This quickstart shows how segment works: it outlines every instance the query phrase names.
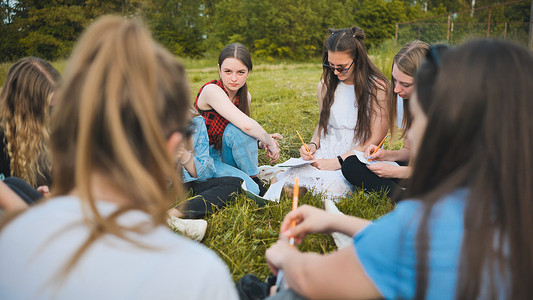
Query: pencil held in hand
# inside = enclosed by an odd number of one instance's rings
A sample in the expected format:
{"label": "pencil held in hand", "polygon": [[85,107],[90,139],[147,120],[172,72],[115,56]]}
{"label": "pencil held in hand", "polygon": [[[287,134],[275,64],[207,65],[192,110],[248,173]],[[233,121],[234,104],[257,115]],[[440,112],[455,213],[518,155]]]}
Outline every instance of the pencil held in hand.
{"label": "pencil held in hand", "polygon": [[[293,197],[292,210],[294,210],[298,207],[298,203],[299,183],[299,179],[300,178],[296,177],[293,189]],[[289,243],[292,247],[294,244],[294,237],[291,236],[289,240]],[[296,225],[296,221],[297,220],[293,219],[291,221],[291,228],[294,228]]]}
{"label": "pencil held in hand", "polygon": [[309,149],[303,140],[301,136],[298,131],[296,131],[300,139],[306,150],[309,154],[311,157],[311,158],[315,159],[314,158]]}
{"label": "pencil held in hand", "polygon": [[385,136],[380,143],[373,152],[370,157],[372,157],[378,150],[383,144],[387,137],[388,136]]}

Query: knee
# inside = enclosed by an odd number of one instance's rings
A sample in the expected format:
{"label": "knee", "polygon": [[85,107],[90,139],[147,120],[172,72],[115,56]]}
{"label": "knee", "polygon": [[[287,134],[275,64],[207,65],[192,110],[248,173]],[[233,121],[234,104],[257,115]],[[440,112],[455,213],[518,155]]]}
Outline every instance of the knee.
{"label": "knee", "polygon": [[247,144],[249,143],[254,144],[256,143],[256,139],[254,137],[250,136],[234,125],[230,123],[229,123],[224,131],[223,136],[223,140],[226,141],[231,141],[236,144],[240,144],[242,143]]}
{"label": "knee", "polygon": [[354,155],[346,158],[341,166],[341,170],[344,177],[353,185],[358,186],[363,182],[363,177],[364,171],[362,168],[366,169],[366,165],[358,160],[358,158]]}

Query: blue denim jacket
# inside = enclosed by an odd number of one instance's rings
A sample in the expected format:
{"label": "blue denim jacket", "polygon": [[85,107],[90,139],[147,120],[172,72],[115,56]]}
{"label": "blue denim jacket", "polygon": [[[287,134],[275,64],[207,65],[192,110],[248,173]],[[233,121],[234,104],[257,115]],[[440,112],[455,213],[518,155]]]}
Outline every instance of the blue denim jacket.
{"label": "blue denim jacket", "polygon": [[216,171],[213,159],[209,154],[209,139],[204,119],[202,116],[197,116],[192,119],[196,128],[193,134],[194,152],[194,162],[196,170],[197,175],[196,179],[192,177],[184,167],[183,169],[183,182],[190,182],[196,180],[204,181],[213,177]]}

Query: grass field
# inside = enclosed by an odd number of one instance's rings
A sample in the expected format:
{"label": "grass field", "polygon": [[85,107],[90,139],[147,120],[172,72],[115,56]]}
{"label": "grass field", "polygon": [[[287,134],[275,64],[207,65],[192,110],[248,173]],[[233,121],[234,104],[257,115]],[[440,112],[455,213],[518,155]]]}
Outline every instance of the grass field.
{"label": "grass field", "polygon": [[[315,61],[303,63],[288,62],[275,64],[256,64],[247,82],[252,96],[252,117],[256,120],[269,132],[279,132],[285,137],[280,144],[282,151],[280,161],[297,156],[301,143],[297,137],[296,130],[300,132],[304,140],[309,140],[318,121],[318,110],[316,91],[322,70],[320,58]],[[263,280],[269,274],[264,255],[266,249],[277,240],[280,225],[284,215],[291,209],[291,200],[287,195],[283,195],[279,203],[273,203],[261,208],[245,196],[240,196],[235,203],[209,217],[207,235],[203,242],[207,246],[217,252],[230,268],[233,277],[236,281],[245,274],[254,274]],[[355,191],[352,196],[342,200],[337,206],[344,213],[369,219],[375,219],[394,208],[389,199],[382,193],[365,194],[361,191]],[[216,68],[203,65],[196,67],[194,61],[183,61],[186,65],[193,97],[204,83],[219,77]],[[332,239],[329,235],[316,234],[307,237],[303,244],[299,246],[299,250],[324,253],[336,250]],[[381,52],[373,55],[374,61],[386,75],[390,77],[390,66],[395,50],[385,44]],[[307,204],[322,208],[322,196],[308,193],[300,200],[300,204]],[[400,142],[387,142],[386,147],[396,149],[402,146]],[[262,151],[260,155],[260,165],[268,163]],[[216,66],[216,58],[212,63]]]}
{"label": "grass field", "polygon": [[[299,148],[301,144],[296,134],[297,129],[305,140],[309,140],[318,120],[318,109],[316,97],[316,89],[322,70],[320,57],[308,62],[290,62],[286,61],[265,63],[254,59],[255,66],[247,82],[252,96],[252,117],[256,120],[270,133],[279,132],[285,137],[280,143],[281,151],[280,162],[292,157],[297,157]],[[204,244],[218,253],[227,264],[235,281],[246,274],[254,274],[263,279],[268,275],[269,271],[266,265],[264,255],[266,249],[277,240],[280,224],[283,217],[291,208],[291,200],[283,194],[280,203],[272,203],[260,208],[254,202],[242,194],[233,204],[207,218],[209,225]],[[342,212],[368,219],[375,219],[392,209],[393,205],[383,193],[365,194],[361,191],[354,191],[353,195],[341,201],[338,206]],[[192,98],[204,83],[218,77],[216,66],[216,58],[198,60],[182,59],[187,71]],[[311,251],[323,253],[333,251],[335,247],[331,237],[319,234],[309,236],[299,248],[303,251]],[[396,50],[391,43],[386,43],[380,48],[371,53],[373,60],[386,75],[390,77],[390,64]],[[321,196],[308,193],[300,199],[300,203],[321,207],[322,202]],[[2,85],[11,64],[0,64],[0,81]],[[61,73],[65,67],[65,59],[52,63]],[[385,147],[397,149],[402,143],[386,141]],[[261,149],[260,156],[260,165],[268,164]]]}

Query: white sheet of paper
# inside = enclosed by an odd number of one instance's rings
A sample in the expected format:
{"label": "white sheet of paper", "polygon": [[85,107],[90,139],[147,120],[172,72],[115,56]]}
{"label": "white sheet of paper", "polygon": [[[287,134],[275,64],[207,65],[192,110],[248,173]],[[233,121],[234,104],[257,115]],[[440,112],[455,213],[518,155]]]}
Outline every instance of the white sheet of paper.
{"label": "white sheet of paper", "polygon": [[279,202],[280,197],[282,190],[287,178],[282,179],[282,180],[270,185],[269,189],[267,191],[264,196],[265,199],[272,201]]}
{"label": "white sheet of paper", "polygon": [[275,165],[278,167],[297,167],[307,165],[313,163],[313,160],[305,160],[300,157],[301,158],[291,158],[288,160],[282,163]]}
{"label": "white sheet of paper", "polygon": [[399,164],[395,162],[391,161],[368,161],[364,156],[364,152],[353,150],[353,152],[357,157],[359,160],[360,161],[368,165],[370,165],[378,163],[385,163],[390,164],[395,166],[399,166]]}

